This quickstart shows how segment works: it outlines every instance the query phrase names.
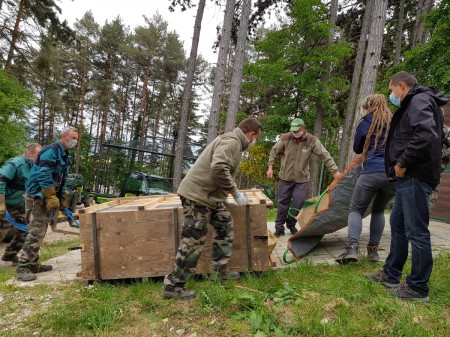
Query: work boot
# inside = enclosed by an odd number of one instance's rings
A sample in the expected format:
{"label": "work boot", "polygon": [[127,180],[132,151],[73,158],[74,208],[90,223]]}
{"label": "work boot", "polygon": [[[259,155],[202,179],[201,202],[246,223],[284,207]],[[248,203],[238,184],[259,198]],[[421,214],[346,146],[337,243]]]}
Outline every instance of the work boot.
{"label": "work boot", "polygon": [[347,244],[343,253],[338,256],[338,257],[334,260],[340,264],[348,264],[352,262],[358,262],[358,245],[356,244]]}
{"label": "work boot", "polygon": [[296,225],[292,226],[288,227],[288,228],[290,231],[291,235],[292,235],[298,232],[298,231],[295,226]]}
{"label": "work boot", "polygon": [[12,262],[13,264],[17,264],[18,260],[17,254],[6,254],[6,253],[2,256],[1,260],[7,262]]}
{"label": "work boot", "polygon": [[231,280],[237,280],[241,277],[239,272],[232,272],[226,271],[228,272],[222,272],[217,274],[217,276],[220,281]]}
{"label": "work boot", "polygon": [[285,236],[285,232],[283,228],[283,230],[276,229],[276,230],[274,234],[276,238],[283,237],[281,236]]}
{"label": "work boot", "polygon": [[379,255],[377,251],[378,249],[378,245],[368,245],[367,248],[367,257],[369,262],[378,262],[379,260]]}
{"label": "work boot", "polygon": [[240,279],[240,273],[238,272],[230,272],[228,269],[227,265],[224,265],[220,266],[214,266],[214,272],[217,273],[217,277],[219,281],[231,280],[235,280]]}
{"label": "work boot", "polygon": [[31,273],[32,272],[36,274],[36,273],[40,273],[49,271],[53,269],[52,265],[49,265],[39,264],[37,265],[31,265],[27,267],[30,269]]}
{"label": "work boot", "polygon": [[420,293],[414,290],[405,282],[405,283],[398,287],[394,288],[393,288],[389,291],[391,295],[392,295],[399,298],[400,299],[408,301],[429,302],[430,300],[428,294],[426,294]]}
{"label": "work boot", "polygon": [[385,274],[383,270],[380,270],[374,274],[366,274],[365,276],[374,282],[379,283],[386,287],[387,288],[395,288],[399,287],[400,283],[395,281],[391,279]]}
{"label": "work boot", "polygon": [[196,295],[195,291],[190,291],[183,288],[185,287],[176,287],[169,285],[167,286],[163,286],[163,296],[164,298],[185,299],[192,299],[196,297]]}
{"label": "work boot", "polygon": [[16,273],[15,274],[16,278],[21,281],[29,281],[36,280],[37,278],[36,274],[35,274],[29,269],[25,267],[20,267],[16,269]]}

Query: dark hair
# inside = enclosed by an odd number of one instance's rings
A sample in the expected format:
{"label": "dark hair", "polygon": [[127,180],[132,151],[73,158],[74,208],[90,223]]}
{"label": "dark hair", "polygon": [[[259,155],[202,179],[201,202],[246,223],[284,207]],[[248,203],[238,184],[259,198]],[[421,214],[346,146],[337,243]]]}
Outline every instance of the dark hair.
{"label": "dark hair", "polygon": [[243,133],[254,132],[258,133],[257,132],[262,129],[261,123],[255,118],[251,117],[249,117],[240,122],[238,127],[242,130]]}
{"label": "dark hair", "polygon": [[400,71],[392,76],[390,80],[391,85],[396,86],[400,83],[398,82],[403,82],[409,87],[413,87],[416,83],[417,85],[417,79],[412,75],[405,71]]}

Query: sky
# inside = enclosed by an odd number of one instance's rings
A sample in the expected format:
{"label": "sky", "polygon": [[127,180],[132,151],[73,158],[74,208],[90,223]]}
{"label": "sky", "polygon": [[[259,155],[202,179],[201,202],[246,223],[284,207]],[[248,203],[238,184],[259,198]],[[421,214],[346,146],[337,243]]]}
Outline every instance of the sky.
{"label": "sky", "polygon": [[[168,22],[168,30],[177,32],[184,46],[187,58],[190,52],[192,40],[195,18],[197,7],[192,8],[182,12],[178,6],[174,12],[169,11],[170,0],[60,0],[57,3],[62,12],[60,18],[68,21],[71,26],[89,10],[92,12],[96,22],[103,26],[106,20],[110,22],[118,16],[120,16],[124,24],[133,28],[139,25],[145,25],[143,15],[150,18],[158,11],[164,20]],[[198,53],[202,55],[209,63],[217,63],[217,53],[213,52],[213,44],[216,38],[216,26],[221,24],[223,20],[223,13],[224,7],[217,7],[211,0],[207,0],[203,17]]]}

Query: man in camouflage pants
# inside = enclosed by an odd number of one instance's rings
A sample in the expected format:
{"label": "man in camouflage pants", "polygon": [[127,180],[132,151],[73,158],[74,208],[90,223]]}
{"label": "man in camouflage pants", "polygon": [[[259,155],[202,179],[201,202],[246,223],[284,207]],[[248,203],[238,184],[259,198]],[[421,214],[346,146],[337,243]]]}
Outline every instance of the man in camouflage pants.
{"label": "man in camouflage pants", "polygon": [[[23,224],[27,224],[29,219],[26,218],[25,202],[24,201],[25,183],[28,178],[31,169],[38,155],[42,148],[42,146],[36,143],[33,143],[28,145],[24,155],[10,159],[0,168],[0,241],[1,243],[11,229],[11,225],[6,218],[6,211],[8,211],[16,223]],[[23,246],[28,232],[18,230],[13,237],[10,243],[6,249],[1,259],[7,262],[17,263],[18,259],[17,254]]]}
{"label": "man in camouflage pants", "polygon": [[181,183],[177,191],[181,199],[185,217],[181,235],[181,240],[172,271],[164,278],[163,294],[164,298],[175,298],[190,299],[196,296],[195,292],[186,290],[184,286],[193,273],[204,247],[208,222],[212,225],[216,232],[213,241],[213,252],[212,257],[214,270],[220,280],[240,278],[239,273],[229,273],[228,264],[232,252],[233,234],[233,225],[232,218],[224,203],[230,192],[238,205],[246,205],[248,201],[245,195],[237,189],[234,179],[242,156],[242,152],[258,139],[262,130],[261,125],[255,118],[246,118],[233,131],[219,136],[207,146]]}
{"label": "man in camouflage pants", "polygon": [[67,193],[64,191],[65,183],[69,169],[71,160],[67,149],[73,148],[77,143],[78,137],[78,133],[75,128],[68,126],[61,131],[61,138],[56,142],[43,148],[38,157],[36,162],[31,171],[29,178],[26,183],[26,192],[28,196],[33,199],[33,203],[32,218],[29,227],[29,231],[23,247],[19,253],[18,267],[16,270],[16,278],[22,281],[31,281],[37,278],[36,274],[52,270],[52,265],[39,265],[39,251],[47,230],[48,220],[54,213],[67,207]]}

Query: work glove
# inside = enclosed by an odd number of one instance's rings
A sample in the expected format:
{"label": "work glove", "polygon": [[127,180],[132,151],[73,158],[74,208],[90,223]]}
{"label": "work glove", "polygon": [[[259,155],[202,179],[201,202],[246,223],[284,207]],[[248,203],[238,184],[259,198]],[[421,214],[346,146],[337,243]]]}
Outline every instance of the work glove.
{"label": "work glove", "polygon": [[3,217],[6,212],[5,196],[4,194],[0,194],[0,217]]}
{"label": "work glove", "polygon": [[56,196],[56,192],[54,187],[50,187],[42,191],[44,195],[45,199],[47,212],[49,212],[53,210],[59,210],[60,206],[60,203],[58,197]]}
{"label": "work glove", "polygon": [[60,210],[63,211],[64,211],[65,208],[68,208],[68,194],[67,192],[63,192],[60,199],[59,198],[60,204]]}
{"label": "work glove", "polygon": [[237,205],[241,206],[246,205],[249,203],[247,198],[243,192],[237,191],[233,193],[233,197]]}

